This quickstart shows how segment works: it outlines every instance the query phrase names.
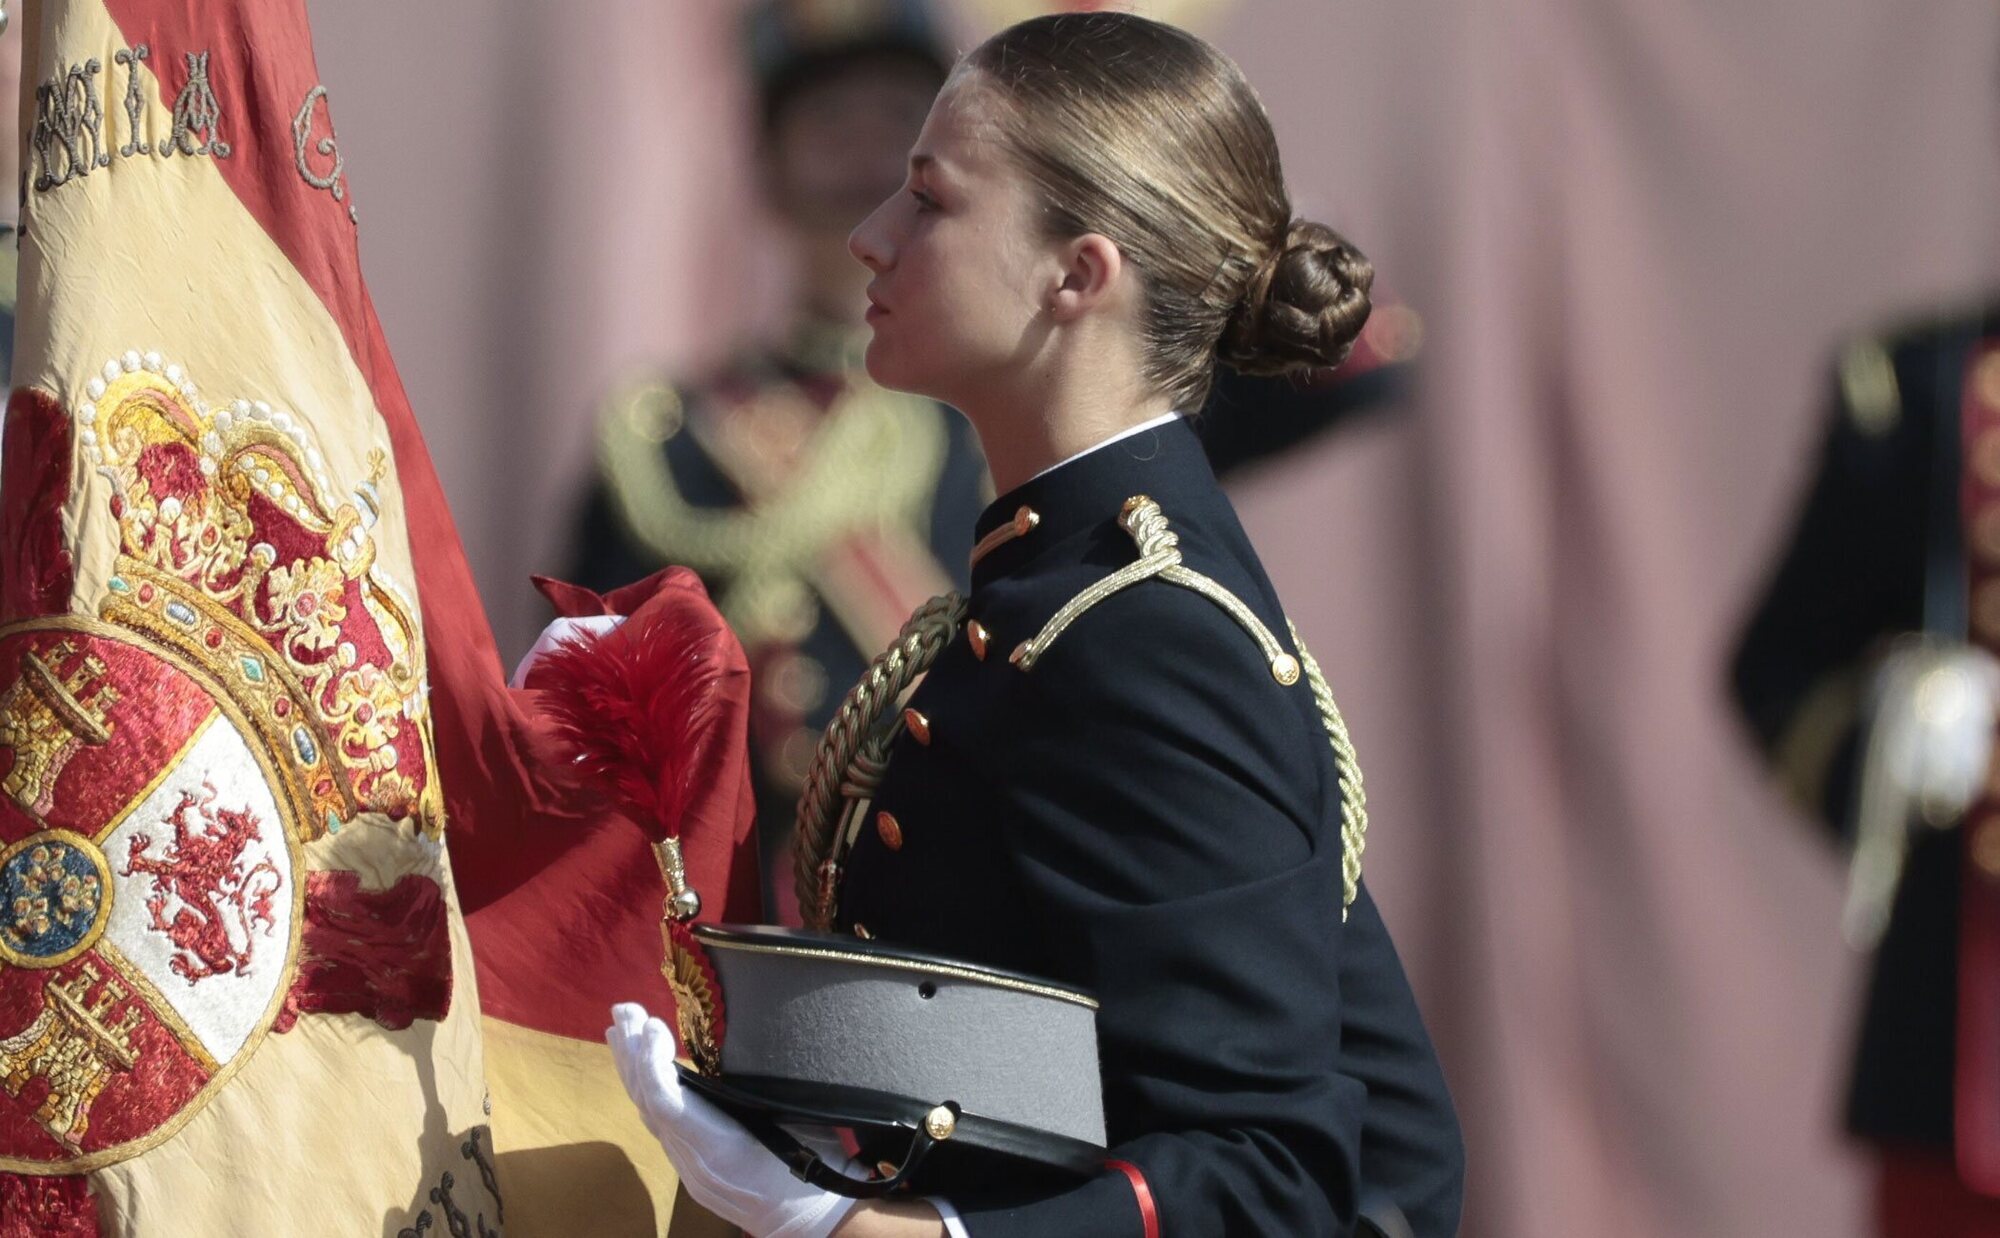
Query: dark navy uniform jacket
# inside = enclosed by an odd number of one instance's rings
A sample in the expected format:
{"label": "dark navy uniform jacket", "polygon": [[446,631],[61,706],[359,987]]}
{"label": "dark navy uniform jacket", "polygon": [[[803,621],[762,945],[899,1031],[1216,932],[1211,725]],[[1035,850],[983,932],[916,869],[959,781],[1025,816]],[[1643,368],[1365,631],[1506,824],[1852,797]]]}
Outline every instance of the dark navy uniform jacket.
{"label": "dark navy uniform jacket", "polygon": [[[908,702],[929,725],[904,729],[848,864],[836,923],[858,934],[1068,982],[1097,996],[1109,1154],[1141,1172],[1167,1238],[1352,1233],[1363,1183],[1392,1197],[1424,1238],[1455,1234],[1463,1180],[1463,1146],[1446,1086],[1386,929],[1364,886],[1342,922],[1342,800],[1332,751],[1306,679],[1281,686],[1254,638],[1213,599],[1161,579],[1143,581],[1091,607],[1024,672],[1007,655],[1079,592],[1139,557],[1116,518],[1128,497],[1152,496],[1177,534],[1186,564],[1234,592],[1294,654],[1281,605],[1191,429],[1180,421],[1102,447],[1003,496],[979,520],[983,536],[1032,507],[1040,524],[989,553],[974,566],[968,615],[989,634],[983,659],[961,631]],[[1051,1197],[953,1198],[975,1238],[1142,1235],[1138,1191],[1120,1171]]]}
{"label": "dark navy uniform jacket", "polygon": [[[1852,831],[1851,802],[1860,739],[1857,717],[1864,674],[1887,638],[1923,628],[1927,561],[1939,557],[1948,571],[1962,571],[1963,549],[1959,530],[1960,414],[1964,374],[1976,343],[2000,330],[2000,306],[1854,345],[1846,352],[1817,471],[1788,544],[1740,641],[1732,666],[1733,695],[1755,736],[1804,807],[1820,816],[1839,840]],[[1877,1140],[1949,1148],[1952,1141],[1961,841],[1956,831],[1915,830],[1889,924],[1879,947],[1859,1032],[1846,1121],[1853,1132]]]}

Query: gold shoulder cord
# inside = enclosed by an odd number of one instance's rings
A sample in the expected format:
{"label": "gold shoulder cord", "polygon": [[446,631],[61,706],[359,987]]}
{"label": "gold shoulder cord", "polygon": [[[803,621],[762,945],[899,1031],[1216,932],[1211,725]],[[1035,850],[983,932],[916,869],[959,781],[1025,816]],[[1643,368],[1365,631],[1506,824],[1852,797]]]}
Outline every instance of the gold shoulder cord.
{"label": "gold shoulder cord", "polygon": [[884,771],[888,749],[904,724],[897,704],[949,643],[967,611],[964,597],[951,593],[931,599],[906,621],[894,644],[876,659],[843,700],[816,749],[797,810],[794,840],[796,889],[807,926],[825,932],[832,925],[841,877],[841,864]]}
{"label": "gold shoulder cord", "polygon": [[1085,612],[1111,596],[1139,582],[1156,577],[1201,594],[1225,610],[1257,643],[1278,683],[1288,686],[1299,681],[1300,663],[1283,649],[1271,632],[1239,598],[1210,577],[1184,566],[1178,542],[1157,502],[1141,494],[1125,501],[1118,521],[1139,547],[1140,559],[1089,586],[1063,606],[1034,638],[1016,647],[1009,660],[1023,671],[1031,670],[1042,655]]}
{"label": "gold shoulder cord", "polygon": [[1322,671],[1293,624],[1287,618],[1287,624],[1335,755],[1337,779],[1344,809],[1341,833],[1343,882],[1343,920],[1358,894],[1368,822],[1366,796],[1358,757],[1345,723]]}

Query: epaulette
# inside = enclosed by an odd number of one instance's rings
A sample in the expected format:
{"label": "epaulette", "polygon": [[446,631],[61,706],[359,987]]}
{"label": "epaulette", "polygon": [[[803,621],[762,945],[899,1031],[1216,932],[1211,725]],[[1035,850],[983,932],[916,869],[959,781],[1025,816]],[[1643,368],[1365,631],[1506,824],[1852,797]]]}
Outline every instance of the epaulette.
{"label": "epaulette", "polygon": [[1893,358],[1962,339],[1984,337],[2000,331],[2000,306],[1986,304],[1941,306],[1932,312],[1905,317],[1883,329],[1855,337],[1840,348],[1836,362],[1836,375],[1842,409],[1858,431],[1873,438],[1890,432],[1899,424],[1904,410]]}
{"label": "epaulette", "polygon": [[1158,503],[1143,494],[1127,499],[1119,515],[1119,525],[1133,538],[1141,558],[1090,585],[1063,605],[1036,636],[1016,647],[1009,660],[1023,671],[1031,670],[1038,659],[1081,616],[1102,601],[1138,583],[1155,578],[1197,592],[1224,609],[1257,643],[1275,680],[1286,687],[1298,682],[1302,670],[1298,659],[1284,650],[1270,630],[1240,598],[1211,578],[1185,565],[1178,541]]}
{"label": "epaulette", "polygon": [[1893,429],[1901,417],[1901,397],[1890,349],[1882,337],[1866,336],[1852,341],[1841,350],[1837,365],[1841,404],[1860,432],[1871,437],[1879,437]]}
{"label": "epaulette", "polygon": [[1017,646],[1009,660],[1025,672],[1084,613],[1107,598],[1144,580],[1157,579],[1194,591],[1216,603],[1256,641],[1276,682],[1289,687],[1306,676],[1333,752],[1344,811],[1342,821],[1343,917],[1358,895],[1367,824],[1366,796],[1358,759],[1347,728],[1327,682],[1294,625],[1287,623],[1299,656],[1286,652],[1271,631],[1239,597],[1215,580],[1185,565],[1175,535],[1158,503],[1143,494],[1125,501],[1118,522],[1138,546],[1140,558],[1081,591],[1057,611],[1034,638]]}

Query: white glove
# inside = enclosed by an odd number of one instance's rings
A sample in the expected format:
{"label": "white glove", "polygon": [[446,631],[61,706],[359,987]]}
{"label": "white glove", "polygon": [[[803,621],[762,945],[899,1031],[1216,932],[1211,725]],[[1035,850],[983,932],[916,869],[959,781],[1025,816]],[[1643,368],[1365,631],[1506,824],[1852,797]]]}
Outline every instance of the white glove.
{"label": "white glove", "polygon": [[682,1086],[674,1065],[675,1038],[665,1023],[634,1003],[622,1003],[612,1008],[613,1022],[606,1034],[622,1083],[675,1166],[690,1196],[718,1217],[757,1238],[827,1238],[856,1201],[803,1182],[735,1120]]}
{"label": "white glove", "polygon": [[586,635],[605,633],[615,629],[625,621],[625,616],[611,615],[600,615],[575,618],[558,618],[547,626],[515,669],[509,681],[509,686],[516,689],[524,687],[527,675],[536,662],[560,644],[572,642]]}
{"label": "white glove", "polygon": [[1902,646],[1891,653],[1877,671],[1873,684],[1876,737],[1883,745],[1884,768],[1916,815],[1929,824],[1946,827],[1957,822],[1983,792],[1996,741],[1996,705],[2000,705],[2000,663],[1984,651],[1970,646],[1927,643]]}

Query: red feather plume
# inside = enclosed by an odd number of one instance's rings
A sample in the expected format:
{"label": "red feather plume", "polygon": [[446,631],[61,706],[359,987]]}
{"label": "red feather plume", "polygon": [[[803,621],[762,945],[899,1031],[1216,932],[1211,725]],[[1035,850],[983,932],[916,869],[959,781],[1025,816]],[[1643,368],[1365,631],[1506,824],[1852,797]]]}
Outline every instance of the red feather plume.
{"label": "red feather plume", "polygon": [[636,821],[655,841],[677,836],[691,793],[696,747],[715,717],[721,670],[711,651],[711,633],[662,613],[631,619],[610,632],[586,634],[563,642],[543,656],[530,673],[528,685],[544,693],[544,705],[559,735],[576,750],[571,770],[578,782]]}

